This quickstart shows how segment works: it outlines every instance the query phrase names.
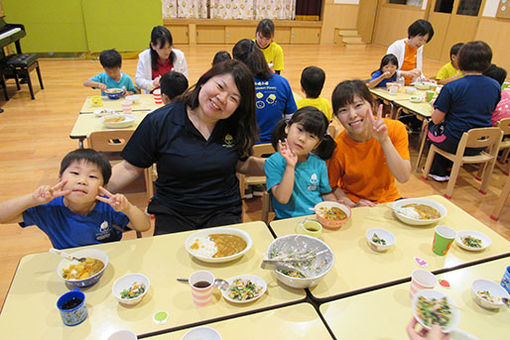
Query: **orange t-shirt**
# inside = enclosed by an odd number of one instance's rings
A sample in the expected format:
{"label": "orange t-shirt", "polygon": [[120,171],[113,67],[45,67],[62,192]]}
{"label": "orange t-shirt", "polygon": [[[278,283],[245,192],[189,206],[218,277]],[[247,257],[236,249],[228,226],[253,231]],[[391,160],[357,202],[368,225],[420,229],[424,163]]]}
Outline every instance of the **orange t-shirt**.
{"label": "orange t-shirt", "polygon": [[[381,203],[393,201],[401,197],[395,183],[395,179],[390,170],[386,162],[386,158],[383,149],[377,140],[373,138],[366,142],[357,142],[352,139],[343,131],[336,139],[337,146],[331,159],[327,161],[328,173],[330,184],[333,189],[337,187],[341,188],[345,193],[353,202],[357,202],[361,199],[366,199],[376,203]],[[399,155],[404,159],[410,160],[410,156],[408,146],[408,135],[404,124],[399,121],[383,118],[388,128],[388,135]]]}
{"label": "orange t-shirt", "polygon": [[[410,47],[406,40],[405,45],[404,61],[400,69],[404,71],[409,71],[415,69],[417,65],[417,49]],[[405,86],[409,85],[412,81],[412,77],[404,76],[405,82]]]}

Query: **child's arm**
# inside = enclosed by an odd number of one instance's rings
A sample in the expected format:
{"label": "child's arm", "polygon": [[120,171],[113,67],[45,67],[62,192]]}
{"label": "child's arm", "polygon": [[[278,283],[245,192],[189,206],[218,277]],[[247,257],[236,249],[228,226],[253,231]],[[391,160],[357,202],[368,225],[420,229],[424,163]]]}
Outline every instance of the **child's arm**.
{"label": "child's arm", "polygon": [[70,190],[62,190],[67,181],[62,181],[52,187],[47,185],[39,187],[31,194],[29,194],[0,203],[0,223],[15,223],[23,221],[23,212],[32,207],[47,203],[57,197],[69,194]]}
{"label": "child's arm", "polygon": [[442,79],[437,79],[438,84],[443,85],[444,85],[450,82],[460,78],[462,76],[458,73],[448,78]]}
{"label": "child's arm", "polygon": [[87,87],[96,87],[104,91],[108,88],[107,87],[105,84],[87,79],[89,80],[84,81],[83,85]]}
{"label": "child's arm", "polygon": [[138,208],[130,203],[124,195],[120,194],[113,194],[104,188],[100,186],[100,193],[107,196],[106,198],[101,196],[96,196],[97,200],[104,202],[108,204],[117,211],[123,212],[130,220],[129,227],[138,231],[147,231],[150,227],[150,219],[148,215],[143,212]]}
{"label": "child's arm", "polygon": [[274,196],[280,203],[284,204],[288,203],[292,194],[294,184],[295,166],[297,162],[297,156],[289,147],[287,141],[284,146],[279,140],[279,145],[280,153],[287,162],[286,168],[279,184],[272,187],[271,190]]}
{"label": "child's arm", "polygon": [[371,80],[367,83],[368,87],[372,89],[373,88],[377,86],[381,81],[390,77],[390,73],[389,72],[385,72],[380,75],[380,76],[376,78]]}
{"label": "child's arm", "polygon": [[334,193],[332,192],[325,194],[321,194],[322,199],[325,201],[337,201],[337,199]]}

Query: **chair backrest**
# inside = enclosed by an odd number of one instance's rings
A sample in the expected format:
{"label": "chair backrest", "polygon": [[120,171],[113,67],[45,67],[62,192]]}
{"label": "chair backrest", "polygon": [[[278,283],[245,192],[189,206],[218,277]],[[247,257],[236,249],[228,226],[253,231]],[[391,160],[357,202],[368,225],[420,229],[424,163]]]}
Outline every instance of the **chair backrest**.
{"label": "chair backrest", "polygon": [[510,135],[510,118],[505,118],[499,121],[497,126],[502,130],[504,135]]}
{"label": "chair backrest", "polygon": [[275,151],[271,143],[265,143],[263,144],[257,144],[253,146],[253,156],[257,157],[261,157],[262,155],[271,154],[275,152]]}
{"label": "chair backrest", "polygon": [[472,129],[467,132],[464,132],[457,148],[457,152],[466,148],[490,148],[488,153],[492,153],[494,147],[497,149],[502,138],[503,131],[498,127],[488,127],[486,128],[478,128]]}
{"label": "chair backrest", "polygon": [[134,131],[130,130],[109,130],[107,131],[99,131],[93,132],[89,135],[88,139],[88,143],[89,147],[97,151],[102,152],[121,152],[131,137]]}

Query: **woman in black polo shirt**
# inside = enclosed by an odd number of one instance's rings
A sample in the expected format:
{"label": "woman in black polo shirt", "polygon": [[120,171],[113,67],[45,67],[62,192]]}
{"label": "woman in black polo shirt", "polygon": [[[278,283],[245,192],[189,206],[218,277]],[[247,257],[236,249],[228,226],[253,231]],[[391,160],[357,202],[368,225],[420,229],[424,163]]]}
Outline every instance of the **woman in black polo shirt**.
{"label": "woman in black polo shirt", "polygon": [[249,156],[256,137],[255,94],[252,75],[246,66],[238,61],[228,61],[214,66],[199,79],[198,83],[175,102],[161,108],[146,116],[134,133],[122,153],[123,161],[114,167],[109,188],[116,191],[129,183],[142,174],[143,170],[156,162],[158,173],[155,195],[148,207],[148,212],[156,216],[155,235],[242,222],[242,204],[236,171],[252,175],[264,175],[263,160]]}

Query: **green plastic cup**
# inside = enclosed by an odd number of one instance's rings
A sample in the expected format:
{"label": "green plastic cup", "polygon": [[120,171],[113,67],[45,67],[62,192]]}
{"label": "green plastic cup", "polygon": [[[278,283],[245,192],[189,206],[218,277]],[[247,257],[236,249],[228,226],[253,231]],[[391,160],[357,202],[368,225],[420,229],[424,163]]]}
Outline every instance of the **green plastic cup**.
{"label": "green plastic cup", "polygon": [[510,84],[510,82],[504,82],[502,85],[502,90],[505,90]]}
{"label": "green plastic cup", "polygon": [[456,236],[456,231],[449,227],[443,225],[435,226],[435,232],[434,236],[432,249],[435,254],[442,256],[446,255],[452,244]]}
{"label": "green plastic cup", "polygon": [[425,97],[427,102],[431,102],[434,96],[435,92],[435,91],[428,90],[424,93],[426,93],[426,97]]}

